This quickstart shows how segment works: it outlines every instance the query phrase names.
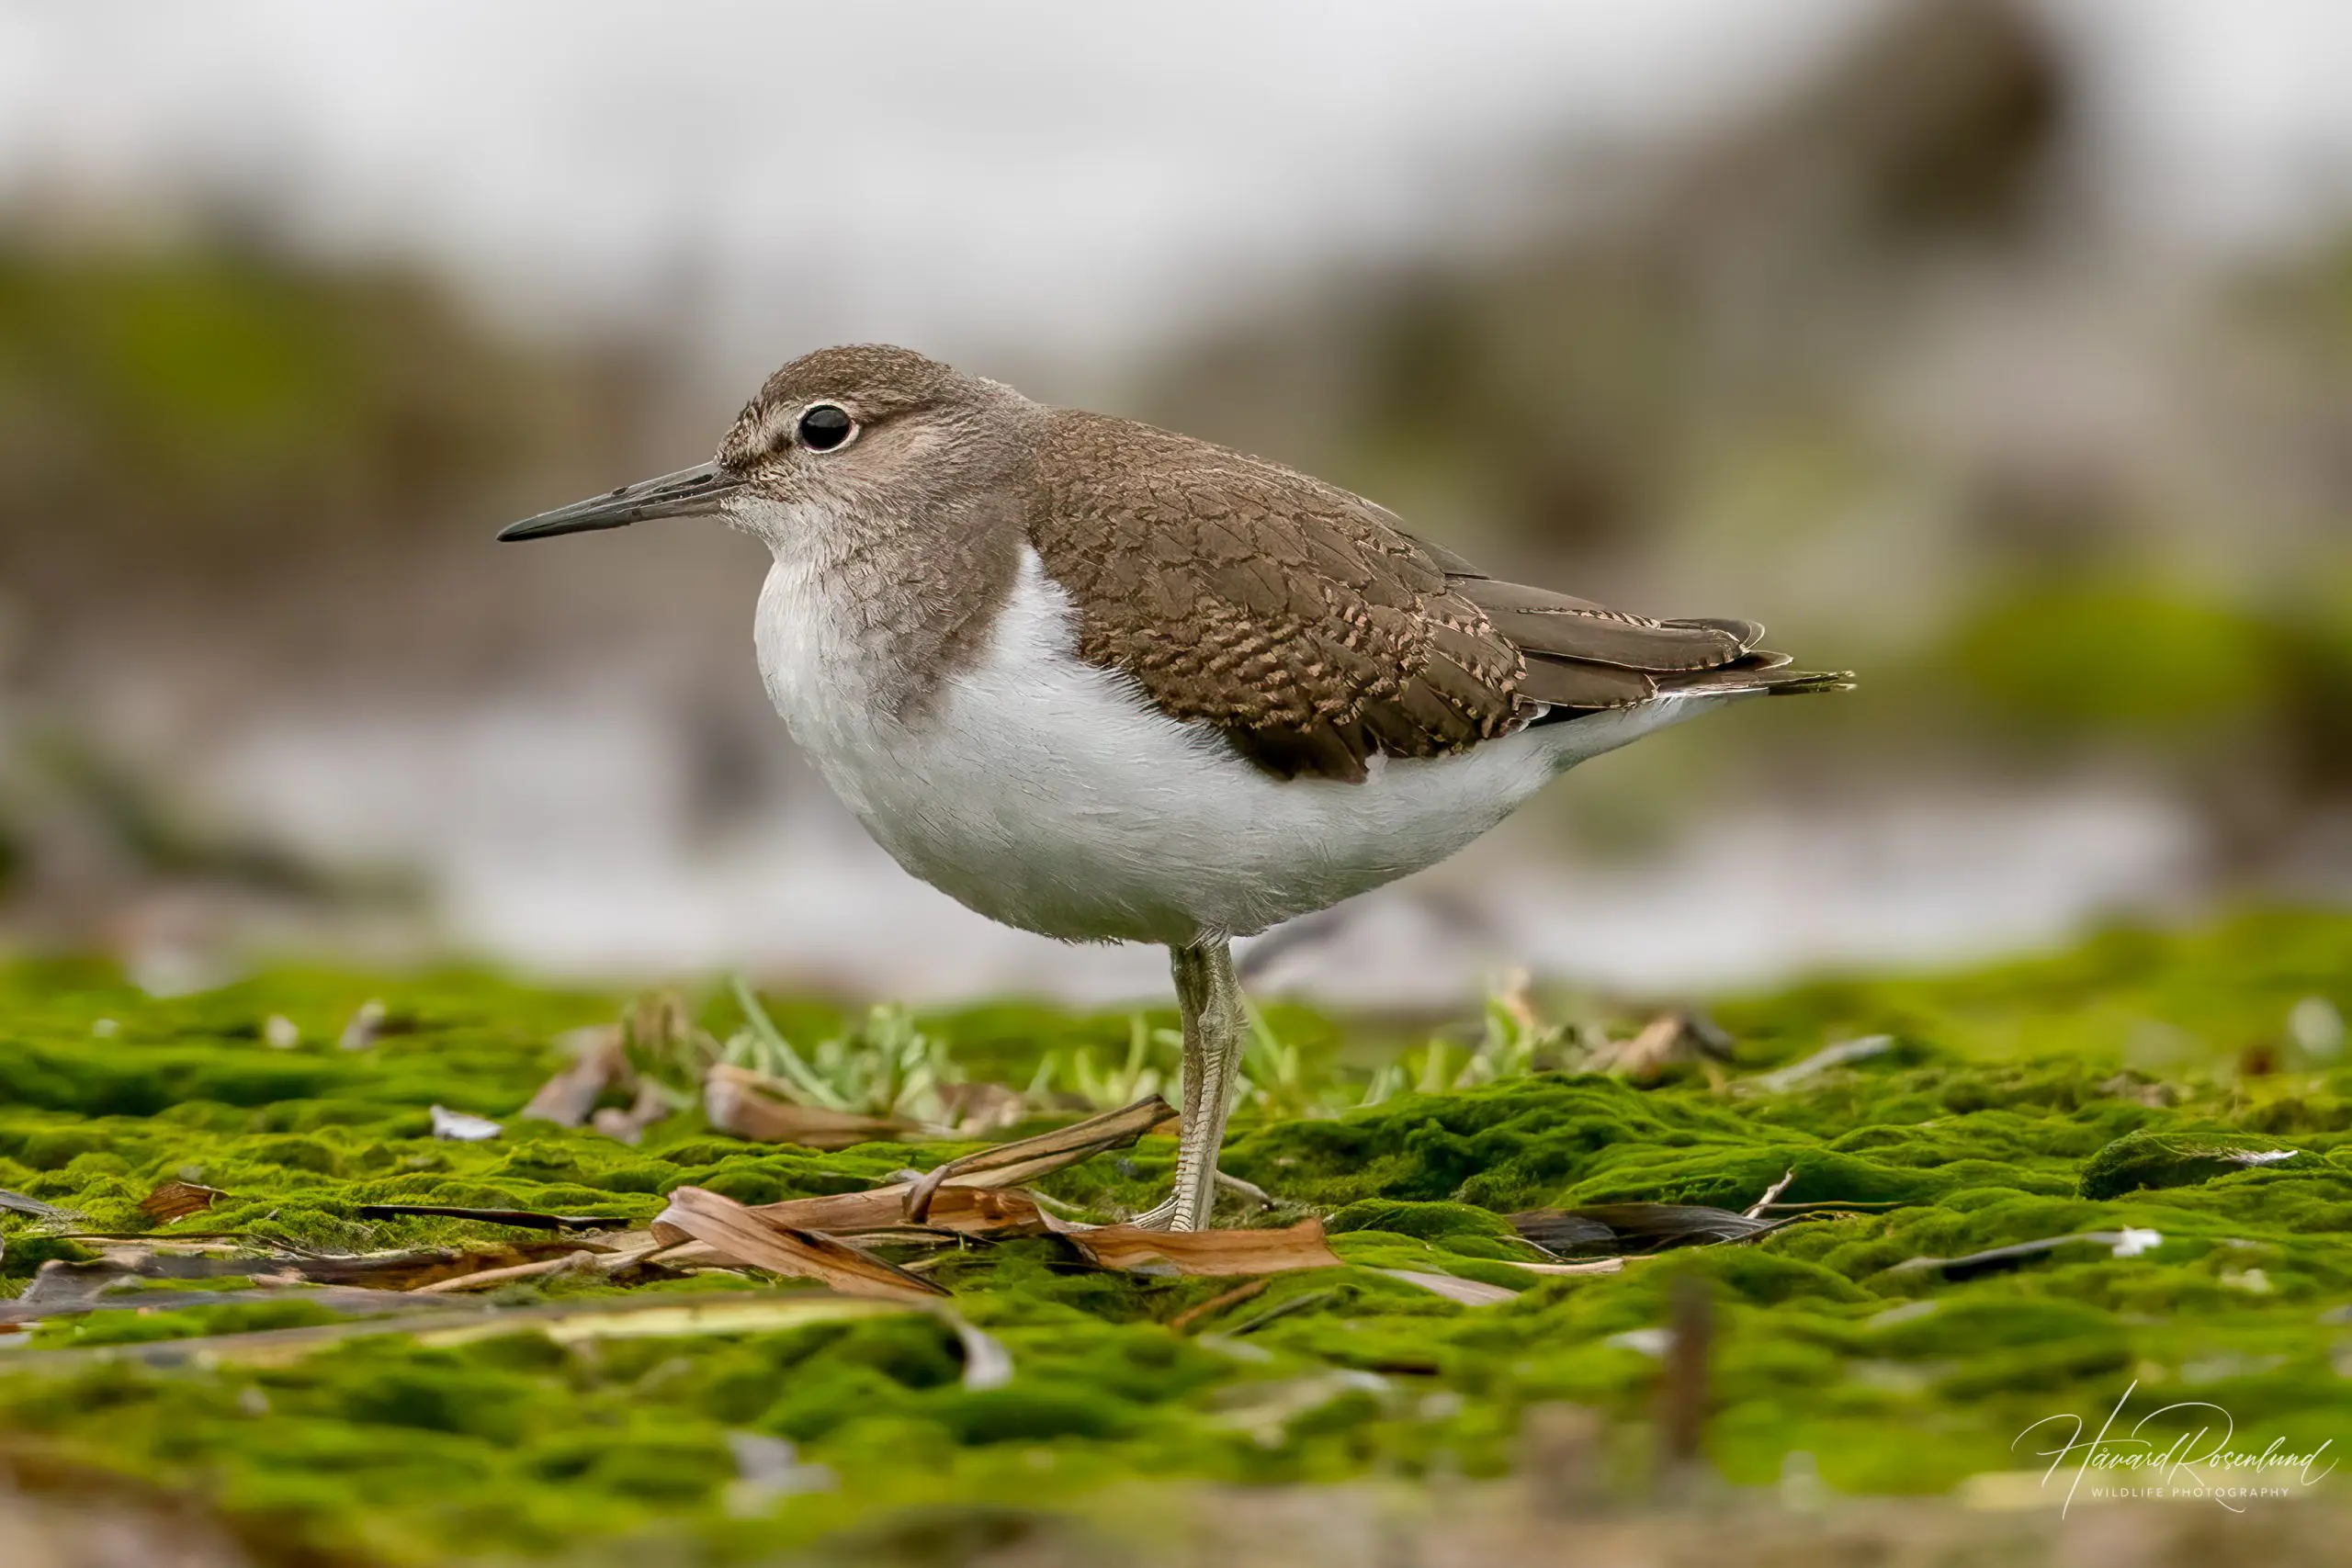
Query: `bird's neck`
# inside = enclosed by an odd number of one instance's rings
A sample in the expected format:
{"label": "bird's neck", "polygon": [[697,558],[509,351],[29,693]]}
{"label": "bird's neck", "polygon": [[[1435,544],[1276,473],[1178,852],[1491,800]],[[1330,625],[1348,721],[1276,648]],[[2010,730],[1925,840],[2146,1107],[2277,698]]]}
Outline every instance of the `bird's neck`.
{"label": "bird's neck", "polygon": [[905,724],[919,721],[944,681],[978,660],[1017,577],[1024,536],[1021,516],[1005,491],[992,488],[954,498],[926,498],[927,512],[800,516],[761,528],[775,558],[759,609],[762,660],[774,686],[780,663],[794,666],[787,678],[819,682],[839,700],[857,700]]}

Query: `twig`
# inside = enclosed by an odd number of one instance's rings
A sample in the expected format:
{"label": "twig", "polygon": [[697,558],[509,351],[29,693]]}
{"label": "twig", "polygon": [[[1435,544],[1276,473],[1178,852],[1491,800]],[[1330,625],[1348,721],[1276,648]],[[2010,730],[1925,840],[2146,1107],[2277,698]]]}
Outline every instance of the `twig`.
{"label": "twig", "polygon": [[1215,1184],[1243,1198],[1256,1202],[1261,1210],[1272,1210],[1277,1203],[1264,1190],[1240,1178],[1220,1170],[1214,1173]]}
{"label": "twig", "polygon": [[583,1250],[548,1259],[457,1276],[412,1288],[408,1293],[434,1294],[469,1291],[518,1280],[595,1269],[600,1255]]}
{"label": "twig", "polygon": [[1059,1200],[1033,1188],[1021,1190],[1040,1208],[1067,1218],[1081,1218],[1088,1211],[1082,1206]]}
{"label": "twig", "polygon": [[1182,1311],[1169,1320],[1167,1326],[1173,1332],[1182,1334],[1201,1318],[1261,1293],[1267,1287],[1268,1280],[1261,1278],[1232,1288]]}
{"label": "twig", "polygon": [[1893,1050],[1896,1042],[1891,1034],[1874,1034],[1827,1045],[1800,1061],[1748,1081],[1755,1089],[1769,1093],[1780,1093],[1826,1070],[1881,1055]]}
{"label": "twig", "polygon": [[446,1217],[543,1231],[575,1230],[626,1230],[632,1222],[626,1217],[560,1215],[536,1212],[413,1203],[373,1203],[359,1205],[355,1212],[360,1219],[411,1217]]}
{"label": "twig", "polygon": [[1699,1461],[1712,1399],[1710,1370],[1713,1333],[1713,1301],[1704,1279],[1687,1271],[1673,1280],[1669,1302],[1669,1337],[1660,1393],[1659,1420],[1662,1470],[1667,1477],[1679,1480]]}
{"label": "twig", "polygon": [[563,1345],[602,1337],[771,1332],[807,1324],[921,1310],[905,1305],[811,1292],[765,1290],[644,1299],[638,1297],[485,1312],[476,1303],[451,1303],[432,1314],[399,1314],[333,1324],[175,1339],[7,1352],[10,1371],[76,1369],[115,1363],[204,1369],[224,1364],[270,1365],[300,1359],[324,1346],[360,1337],[402,1334],[431,1348],[465,1344],[535,1327]]}
{"label": "twig", "polygon": [[1307,1292],[1273,1304],[1227,1331],[1228,1337],[1235,1337],[1252,1332],[1282,1317],[1338,1296],[1340,1292],[1337,1287]]}
{"label": "twig", "polygon": [[1776,1181],[1771,1184],[1758,1200],[1743,1212],[1743,1218],[1758,1219],[1793,1182],[1796,1177],[1796,1171],[1792,1167]]}

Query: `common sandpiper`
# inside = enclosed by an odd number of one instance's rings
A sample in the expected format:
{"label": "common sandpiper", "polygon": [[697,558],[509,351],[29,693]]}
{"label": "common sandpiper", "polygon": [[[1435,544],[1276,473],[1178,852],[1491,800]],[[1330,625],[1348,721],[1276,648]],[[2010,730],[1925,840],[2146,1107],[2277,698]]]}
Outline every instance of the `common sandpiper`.
{"label": "common sandpiper", "polygon": [[1747,619],[1651,619],[1487,575],[1372,502],[1281,465],[1128,420],[1051,406],[902,348],[859,344],[810,352],[771,375],[707,462],[512,524],[498,537],[521,541],[688,514],[717,514],[763,541],[774,558],[755,612],[755,649],[766,689],[797,744],[865,829],[908,871],[995,920],[1069,942],[1144,942],[1168,947],[1183,1028],[1182,1117],[1173,1194],[1135,1223],[1188,1230],[1205,1224],[1248,1025],[1230,943],[1434,864],[1476,839],[1573,764],[1742,697],[1839,690],[1847,675],[1792,671]]}

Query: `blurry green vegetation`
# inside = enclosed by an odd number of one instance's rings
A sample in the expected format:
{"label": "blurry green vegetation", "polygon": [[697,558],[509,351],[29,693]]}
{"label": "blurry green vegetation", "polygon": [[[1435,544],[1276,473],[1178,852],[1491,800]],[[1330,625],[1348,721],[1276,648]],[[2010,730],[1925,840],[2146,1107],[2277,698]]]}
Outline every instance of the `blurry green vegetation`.
{"label": "blurry green vegetation", "polygon": [[2278,629],[2258,617],[2186,595],[2138,590],[2102,580],[2079,585],[2041,584],[1992,601],[1957,630],[1951,651],[1969,693],[2008,714],[2048,729],[2080,726],[2107,731],[2178,733],[2234,715],[2256,716],[2290,690],[2294,671],[2281,668]]}
{"label": "blurry green vegetation", "polygon": [[266,243],[220,238],[161,248],[37,242],[0,229],[0,571],[17,591],[88,592],[105,571],[117,587],[141,586],[156,567],[209,576],[348,549],[356,536],[405,537],[477,497],[494,478],[611,432],[616,380],[571,357],[528,350],[489,335],[415,272],[397,267],[329,267]]}
{"label": "blurry green vegetation", "polygon": [[2183,585],[2138,584],[2127,574],[2044,578],[1984,596],[1909,679],[1911,684],[1943,682],[2018,743],[2059,738],[2157,747],[2174,755],[2218,743],[2263,743],[2276,750],[2289,780],[2306,788],[2341,783],[2352,767],[2352,582],[2307,581],[2251,605]]}
{"label": "blurry green vegetation", "polygon": [[[728,1038],[718,1058],[727,1064],[752,1068],[775,1080],[800,1102],[838,1111],[886,1116],[899,1113],[926,1122],[950,1120],[940,1112],[939,1090],[962,1081],[962,1073],[942,1040],[919,1029],[902,1006],[875,1006],[856,1033],[837,1033],[817,1044],[806,1057],[778,1031],[754,993],[739,977],[731,988],[747,1026]],[[699,1082],[700,1072],[690,1072],[688,1082]]]}
{"label": "blurry green vegetation", "polygon": [[[1674,1066],[1654,1087],[1539,1070],[1517,1021],[1490,1025],[1495,1080],[1318,1115],[1242,1111],[1227,1165],[1285,1201],[1326,1211],[1343,1270],[1285,1275],[1181,1335],[1165,1325],[1231,1283],[1085,1272],[1047,1238],[975,1247],[939,1266],[958,1309],[1009,1348],[1018,1371],[1007,1388],[967,1391],[955,1335],[926,1314],[768,1333],[558,1346],[534,1332],[435,1350],[385,1334],[279,1366],[9,1371],[0,1348],[0,1428],[105,1464],[207,1488],[279,1529],[403,1562],[595,1546],[747,1556],[907,1506],[1068,1499],[1144,1472],[1261,1483],[1507,1467],[1522,1410],[1555,1399],[1599,1406],[1640,1453],[1658,1365],[1626,1332],[1661,1325],[1670,1275],[1699,1270],[1721,1303],[1713,1458],[1736,1482],[1765,1483],[1801,1449],[1836,1489],[1920,1493],[2019,1462],[2010,1440],[2043,1416],[2105,1411],[2135,1378],[2145,1393],[2220,1404],[2245,1434],[2307,1449],[2352,1430],[2351,1330],[2322,1315],[2352,1301],[2352,1075],[2321,1021],[2352,1011],[2352,918],[2270,912],[2190,931],[2116,931],[2060,955],[1928,978],[1833,980],[1718,1005],[1739,1051],[1727,1083]],[[401,1201],[650,1217],[682,1181],[756,1201],[861,1187],[965,1145],[876,1145],[827,1155],[716,1136],[691,1113],[657,1125],[642,1148],[528,1122],[483,1145],[427,1137],[431,1102],[507,1118],[562,1059],[555,1033],[612,1016],[616,998],[540,990],[464,971],[401,979],[292,971],[172,1001],[143,998],[101,964],[46,963],[0,976],[0,1185],[81,1213],[89,1229],[148,1230],[136,1201],[162,1179],[203,1180],[231,1196],[157,1233],[252,1229],[317,1247],[383,1247],[504,1234],[454,1220],[359,1221],[356,1204]],[[1500,1218],[1523,1207],[1654,1199],[1744,1207],[1788,1170],[1787,1202],[1842,1204],[1751,1245],[1632,1259],[1620,1275],[1538,1280],[1509,1265],[1536,1256]],[[1003,1004],[912,1020],[968,1076],[1021,1085],[1050,1054],[1125,1061],[1136,1021]],[[1393,1046],[1362,1046],[1363,1027],[1278,1007],[1268,1030],[1295,1087],[1332,1104],[1363,1098]],[[292,1303],[65,1317],[35,1330],[33,1350],[272,1326],[324,1316]],[[1050,1178],[1052,1195],[1101,1212],[1148,1202],[1170,1175],[1165,1137]],[[753,1506],[731,1491],[730,1431],[787,1437],[833,1486]],[[2163,1235],[2142,1257],[2077,1242],[2014,1269],[1953,1282],[1896,1263],[2126,1226]],[[2296,1151],[2278,1163],[2165,1175],[2178,1185],[2084,1182],[2156,1142]],[[1863,1032],[1894,1034],[1895,1051],[1773,1095],[1747,1091],[1747,1077]],[[1464,1308],[1374,1270],[1445,1271],[1517,1291],[1508,1303]],[[831,1004],[776,997],[765,1004],[780,1033],[811,1039],[846,1032]],[[6,1215],[8,1280],[76,1247]],[[337,1049],[341,1021],[371,995],[386,1000],[390,1029],[367,1052]],[[721,1036],[741,1021],[734,1000],[714,988],[698,1021]],[[573,1280],[508,1290],[513,1301],[610,1292]],[[298,1026],[298,1044],[266,1043],[271,1015]],[[742,1280],[690,1280],[640,1290],[741,1289]]]}
{"label": "blurry green vegetation", "polygon": [[2244,858],[2278,860],[2295,833],[2352,793],[2352,496],[2342,460],[2352,378],[2352,247],[2344,238],[2230,274],[2165,276],[2188,320],[2159,321],[2124,298],[2142,281],[2064,185],[2086,120],[2074,55],[2032,7],[1990,0],[1894,6],[1813,81],[1683,147],[1620,164],[1589,149],[1564,150],[1518,229],[1476,254],[1316,279],[1170,357],[1151,387],[1159,418],[1347,482],[1486,566],[1647,615],[1751,614],[1802,663],[1859,671],[1855,697],[1709,724],[1588,771],[1561,825],[1598,844],[1657,840],[1727,796],[1812,794],[1838,775],[1844,798],[1907,773],[2044,776],[2086,762],[2172,787]]}

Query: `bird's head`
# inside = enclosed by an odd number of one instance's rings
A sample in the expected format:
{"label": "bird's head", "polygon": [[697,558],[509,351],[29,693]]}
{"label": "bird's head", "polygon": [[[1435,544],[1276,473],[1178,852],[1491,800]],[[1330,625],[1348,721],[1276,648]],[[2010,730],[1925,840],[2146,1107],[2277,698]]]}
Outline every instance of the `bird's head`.
{"label": "bird's head", "polygon": [[793,360],[772,375],[737,417],[710,462],[633,484],[510,525],[497,537],[511,542],[620,526],[650,518],[717,513],[776,545],[795,536],[926,514],[979,466],[1003,463],[1017,456],[1031,404],[1008,387],[968,375],[905,349],[883,345],[852,345],[820,350]]}

